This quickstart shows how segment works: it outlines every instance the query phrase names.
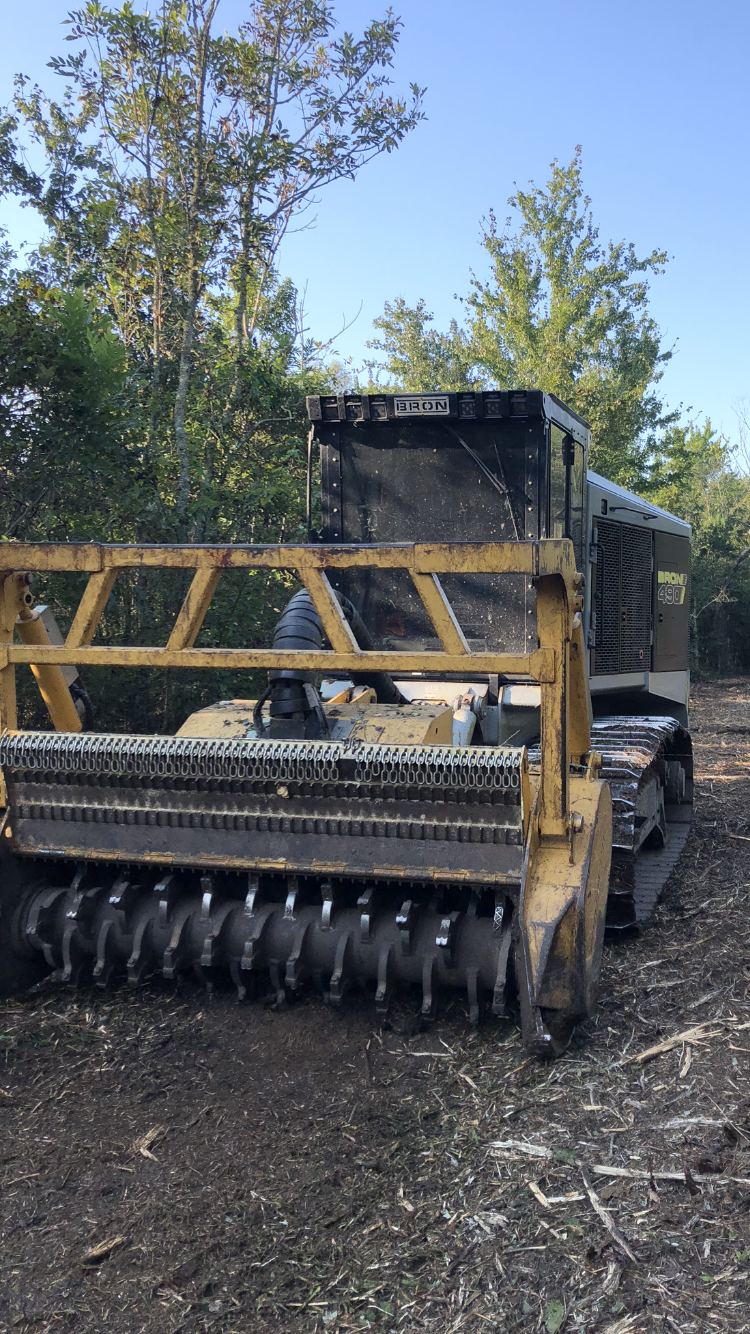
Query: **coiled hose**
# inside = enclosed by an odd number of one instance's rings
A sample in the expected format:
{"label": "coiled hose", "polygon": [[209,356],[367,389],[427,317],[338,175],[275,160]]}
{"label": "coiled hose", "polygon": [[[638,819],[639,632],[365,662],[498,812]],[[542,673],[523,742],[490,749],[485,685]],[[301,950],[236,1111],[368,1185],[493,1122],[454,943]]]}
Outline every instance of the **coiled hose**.
{"label": "coiled hose", "polygon": [[[312,673],[288,669],[269,671],[269,686],[254,707],[254,721],[257,734],[296,739],[313,739],[327,736],[329,731],[326,717],[319,696],[312,683]],[[284,610],[275,628],[273,649],[319,651],[328,644],[320,618],[307,591],[302,590],[294,595]],[[400,703],[405,701],[388,673],[371,671],[351,674],[355,685],[369,685],[374,689],[378,703]],[[349,600],[334,589],[335,594],[359,647],[365,651],[373,649],[372,639],[359,613]],[[262,706],[270,698],[270,722],[267,730],[262,718]]]}

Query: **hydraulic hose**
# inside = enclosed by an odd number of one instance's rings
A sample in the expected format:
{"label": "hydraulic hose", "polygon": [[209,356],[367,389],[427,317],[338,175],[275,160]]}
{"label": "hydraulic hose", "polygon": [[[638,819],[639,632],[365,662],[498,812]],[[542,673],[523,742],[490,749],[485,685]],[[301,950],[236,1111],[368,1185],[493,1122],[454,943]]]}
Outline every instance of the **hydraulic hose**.
{"label": "hydraulic hose", "polygon": [[[262,704],[270,697],[270,736],[277,736],[314,738],[327,735],[327,722],[318,696],[312,685],[312,673],[290,669],[269,671],[269,687],[256,706],[256,728],[259,722]],[[273,649],[319,651],[328,644],[320,619],[308,592],[302,589],[289,601],[276,626],[273,641]],[[388,673],[366,671],[352,674],[353,683],[372,686],[378,703],[400,703],[404,700]],[[360,648],[367,651],[373,648],[372,639],[358,611],[347,598],[335,590],[336,596]]]}

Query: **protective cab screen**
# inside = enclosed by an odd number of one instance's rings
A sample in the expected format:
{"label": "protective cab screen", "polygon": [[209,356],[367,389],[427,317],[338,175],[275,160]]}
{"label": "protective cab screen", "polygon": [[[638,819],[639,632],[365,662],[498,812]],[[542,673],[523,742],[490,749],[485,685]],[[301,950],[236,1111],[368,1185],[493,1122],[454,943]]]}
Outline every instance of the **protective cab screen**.
{"label": "protective cab screen", "polygon": [[[325,425],[321,431],[323,541],[332,543],[481,542],[534,539],[540,536],[539,515],[546,512],[545,425],[542,417],[455,423],[417,412],[390,423],[360,422]],[[441,580],[470,648],[477,650],[520,652],[537,645],[532,589],[525,576],[450,575]],[[391,651],[435,645],[434,631],[406,571],[371,571],[341,574],[338,586],[358,607],[377,647]]]}

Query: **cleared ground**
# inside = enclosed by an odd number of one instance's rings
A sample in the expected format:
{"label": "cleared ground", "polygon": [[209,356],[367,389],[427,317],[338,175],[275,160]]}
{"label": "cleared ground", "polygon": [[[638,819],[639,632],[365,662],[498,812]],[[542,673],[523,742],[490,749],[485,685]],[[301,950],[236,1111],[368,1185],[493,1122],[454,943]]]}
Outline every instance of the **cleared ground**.
{"label": "cleared ground", "polygon": [[[750,680],[696,687],[692,711],[698,777],[696,821],[686,854],[651,927],[641,938],[606,948],[599,1019],[579,1032],[566,1058],[546,1068],[523,1059],[514,1026],[491,1024],[473,1033],[460,1006],[447,1010],[431,1033],[413,1035],[406,1003],[382,1031],[364,1003],[334,1013],[314,999],[277,1013],[193,990],[73,994],[51,982],[0,1013],[0,1330],[172,1334],[211,1331],[463,1330],[724,1331],[750,1329]],[[670,1049],[641,1062],[641,1053],[668,1040]]]}

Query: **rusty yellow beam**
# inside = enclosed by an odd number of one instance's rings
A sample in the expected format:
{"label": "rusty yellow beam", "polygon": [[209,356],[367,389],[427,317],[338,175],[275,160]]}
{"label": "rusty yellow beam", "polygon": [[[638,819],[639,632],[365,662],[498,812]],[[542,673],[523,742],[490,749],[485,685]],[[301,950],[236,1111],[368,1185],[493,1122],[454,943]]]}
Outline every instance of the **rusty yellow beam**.
{"label": "rusty yellow beam", "polygon": [[555,671],[546,688],[541,691],[540,725],[542,758],[540,796],[540,828],[543,835],[559,838],[567,836],[569,807],[569,744],[570,702],[568,696],[569,662],[569,642],[572,629],[571,592],[559,573],[535,578],[537,626],[540,645],[555,653]]}
{"label": "rusty yellow beam", "polygon": [[472,673],[498,673],[506,675],[525,675],[543,684],[555,680],[555,652],[547,647],[526,655],[479,653],[457,655],[438,652],[375,652],[359,653],[280,651],[266,649],[214,648],[171,650],[159,647],[119,647],[97,646],[73,649],[69,647],[33,648],[19,644],[0,644],[0,672],[8,665],[25,664],[85,665],[115,667],[262,669],[289,669],[343,674],[354,671],[384,671],[396,675],[413,672],[457,673],[470,680]]}
{"label": "rusty yellow beam", "polygon": [[350,627],[334,594],[325,572],[320,569],[309,567],[300,571],[302,579],[320,618],[326,636],[335,652],[344,654],[359,653],[359,647]]}
{"label": "rusty yellow beam", "polygon": [[57,543],[53,542],[35,543],[8,542],[1,545],[0,553],[5,571],[19,570],[30,571],[53,571],[93,573],[104,569],[101,545],[94,543]]}
{"label": "rusty yellow beam", "polygon": [[[117,569],[107,569],[92,574],[85,589],[66,640],[66,647],[73,648],[90,644],[93,638],[118,574]],[[38,569],[43,567],[34,566],[29,569]]]}
{"label": "rusty yellow beam", "polygon": [[446,653],[464,655],[470,652],[466,639],[436,574],[425,574],[410,570],[411,577],[437,635]]}
{"label": "rusty yellow beam", "polygon": [[459,573],[517,573],[532,576],[557,573],[572,587],[575,568],[572,542],[561,539],[545,539],[535,542],[376,545],[372,544],[336,546],[184,545],[124,545],[43,543],[37,544],[15,543],[2,544],[6,567],[32,571],[100,572],[141,568],[188,569],[247,569],[256,568],[310,570],[356,568],[404,569],[422,574]]}
{"label": "rusty yellow beam", "polygon": [[196,571],[166,645],[169,651],[192,648],[199,632],[222,573],[221,569],[201,569]]}
{"label": "rusty yellow beam", "polygon": [[18,723],[17,714],[17,702],[15,676],[13,665],[0,666],[0,732],[17,730]]}
{"label": "rusty yellow beam", "polygon": [[568,709],[569,716],[568,727],[568,741],[571,760],[578,765],[591,748],[591,725],[593,721],[593,713],[588,673],[586,663],[586,648],[581,617],[578,613],[573,619],[569,653]]}
{"label": "rusty yellow beam", "polygon": [[13,640],[15,623],[21,608],[29,606],[33,600],[28,588],[28,581],[25,575],[15,572],[5,577],[0,584],[0,730],[15,730],[17,726],[17,707],[15,673],[13,667],[4,656]]}
{"label": "rusty yellow beam", "polygon": [[[34,657],[31,668],[53,725],[57,731],[78,732],[82,731],[82,724],[61,668],[54,665],[40,665]],[[17,618],[15,628],[18,635],[25,645],[36,648],[49,646],[51,642],[47,630],[39,613],[25,608]]]}

